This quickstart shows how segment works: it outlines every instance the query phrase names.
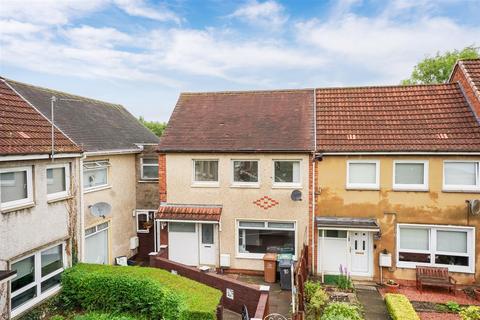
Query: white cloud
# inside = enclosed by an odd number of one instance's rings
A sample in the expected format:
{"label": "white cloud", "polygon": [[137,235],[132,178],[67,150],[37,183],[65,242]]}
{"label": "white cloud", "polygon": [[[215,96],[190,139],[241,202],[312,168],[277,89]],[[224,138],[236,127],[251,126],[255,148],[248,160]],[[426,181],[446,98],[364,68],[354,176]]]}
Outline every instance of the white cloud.
{"label": "white cloud", "polygon": [[255,0],[253,0],[237,8],[229,17],[237,18],[251,24],[265,26],[263,27],[277,28],[282,26],[288,19],[288,18],[284,11],[284,7],[275,1],[274,0],[270,0],[263,2],[258,2]]}
{"label": "white cloud", "polygon": [[76,28],[71,28],[64,31],[64,35],[68,38],[73,46],[89,48],[96,48],[94,47],[103,48],[101,47],[111,48],[117,45],[121,44],[125,44],[134,42],[133,38],[127,34],[120,32],[113,28],[96,28],[89,26],[84,25]]}
{"label": "white cloud", "polygon": [[182,20],[175,13],[165,7],[154,8],[148,5],[142,0],[114,0],[115,4],[121,9],[125,11],[128,15],[142,17],[163,22],[170,21],[180,24]]}

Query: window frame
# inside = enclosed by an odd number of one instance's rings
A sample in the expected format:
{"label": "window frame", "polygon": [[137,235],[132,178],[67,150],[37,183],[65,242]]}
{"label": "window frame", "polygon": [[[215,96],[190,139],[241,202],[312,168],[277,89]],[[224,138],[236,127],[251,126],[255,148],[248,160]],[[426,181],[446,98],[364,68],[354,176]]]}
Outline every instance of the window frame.
{"label": "window frame", "polygon": [[[83,164],[83,178],[82,176],[83,181],[82,185],[84,192],[86,192],[104,189],[110,186],[110,184],[109,186],[110,181],[109,177],[111,164],[108,160],[93,160],[91,161],[85,161]],[[84,186],[85,182],[85,173],[90,171],[94,171],[99,169],[103,169],[104,167],[106,170],[106,183],[104,184],[90,187],[86,187]],[[95,164],[95,167],[89,168],[85,167],[91,164]]]}
{"label": "window frame", "polygon": [[[141,180],[155,181],[159,179],[158,176],[155,178],[144,177],[144,168],[145,166],[150,167],[155,167],[159,168],[159,166],[158,159],[153,157],[143,157],[141,158],[140,159],[140,176]],[[156,160],[156,164],[146,164],[144,163],[144,159],[152,159]],[[157,171],[158,173],[158,170]]]}
{"label": "window frame", "polygon": [[[235,219],[235,250],[236,258],[254,259],[259,260],[263,259],[265,253],[244,253],[240,252],[239,248],[240,234],[241,229],[256,230],[269,230],[290,231],[294,231],[294,258],[297,254],[298,239],[298,235],[297,228],[298,224],[296,220],[284,220],[262,219],[253,219],[243,218],[241,219]],[[268,227],[268,222],[279,223],[293,223],[293,228],[272,228]],[[263,222],[265,227],[240,227],[240,222]]]}
{"label": "window frame", "polygon": [[[302,160],[300,159],[273,159],[272,162],[272,187],[275,188],[301,188],[302,184]],[[276,162],[290,162],[295,163],[295,162],[299,164],[299,181],[297,182],[276,182],[275,179],[275,166]]]}
{"label": "window frame", "polygon": [[[206,159],[198,158],[194,158],[196,159],[192,159],[192,179],[191,186],[196,187],[219,187],[220,175],[220,161],[219,159],[211,158],[204,158]],[[196,178],[196,166],[195,166],[197,161],[208,161],[217,162],[217,180],[215,181],[197,181]]]}
{"label": "window frame", "polygon": [[[473,192],[475,193],[480,192],[480,160],[443,160],[443,176],[442,191],[449,192]],[[476,177],[476,186],[468,185],[446,185],[446,163],[475,163]]]}
{"label": "window frame", "polygon": [[[418,265],[424,266],[447,267],[450,272],[469,273],[475,273],[475,245],[471,245],[475,243],[475,227],[453,226],[436,225],[414,224],[401,223],[397,224],[396,233],[397,231],[396,241],[396,259],[398,268],[405,268],[414,269]],[[437,231],[458,231],[467,233],[467,253],[456,253],[455,256],[461,256],[468,257],[469,265],[467,266],[462,266],[442,264],[435,263],[435,255],[452,255],[452,252],[439,251],[436,249],[437,245]],[[403,227],[408,228],[429,229],[429,250],[402,249],[400,246],[400,229]],[[400,261],[400,251],[405,252],[430,254],[430,263]]]}
{"label": "window frame", "polygon": [[[42,283],[63,272],[68,267],[68,263],[66,249],[66,242],[61,242],[47,247],[30,254],[14,260],[10,261],[10,268],[15,263],[34,256],[34,280],[33,282],[14,292],[11,292],[11,287],[9,297],[10,305],[13,298],[36,286],[36,295],[37,296],[14,309],[11,309],[11,314],[13,318],[34,306],[40,302],[51,296],[59,291],[61,287],[61,283],[50,288],[43,292],[41,290]],[[62,260],[63,267],[54,271],[47,275],[42,277],[41,256],[42,253],[57,246],[61,246]],[[14,282],[15,278],[13,278],[10,282]]]}
{"label": "window frame", "polygon": [[[260,174],[261,170],[260,165],[260,160],[258,159],[231,159],[231,187],[248,188],[258,188],[260,187],[261,179]],[[257,181],[255,182],[239,182],[235,181],[235,162],[256,162],[257,164]]]}
{"label": "window frame", "polygon": [[[141,215],[146,215],[147,217],[146,223],[147,222],[152,221],[152,227],[155,220],[154,215],[155,217],[155,210],[136,210],[136,216],[135,214],[136,224],[136,232],[139,233],[150,233],[150,229],[140,229],[139,226],[138,216]],[[150,217],[150,213],[152,213],[152,218]]]}
{"label": "window frame", "polygon": [[33,166],[23,166],[21,167],[1,168],[0,173],[20,172],[25,171],[26,173],[27,193],[27,197],[22,199],[5,202],[1,202],[1,187],[0,190],[0,211],[8,210],[32,204],[34,203],[33,196],[34,191],[33,188]]}
{"label": "window frame", "polygon": [[[380,160],[347,160],[346,167],[347,167],[346,180],[346,189],[349,190],[380,190]],[[375,164],[376,168],[375,173],[376,171],[375,183],[350,183],[349,179],[350,177],[350,164]]]}
{"label": "window frame", "polygon": [[[392,185],[392,189],[395,191],[429,191],[429,160],[393,160]],[[423,178],[424,184],[402,184],[396,183],[396,164],[423,164]]]}
{"label": "window frame", "polygon": [[[46,175],[47,195],[47,199],[48,201],[53,200],[64,198],[69,196],[70,194],[70,183],[71,179],[70,172],[70,163],[65,163],[67,164],[59,164],[47,165],[47,166],[45,170]],[[49,194],[48,191],[48,178],[47,173],[48,169],[55,169],[57,168],[64,168],[65,172],[65,183],[66,189],[67,190]]]}

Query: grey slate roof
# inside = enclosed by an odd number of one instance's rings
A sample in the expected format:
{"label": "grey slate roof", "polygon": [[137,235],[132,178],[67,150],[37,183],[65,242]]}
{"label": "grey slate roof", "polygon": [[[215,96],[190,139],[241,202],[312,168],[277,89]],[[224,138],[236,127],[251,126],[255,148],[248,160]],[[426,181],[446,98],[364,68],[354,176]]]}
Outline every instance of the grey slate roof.
{"label": "grey slate roof", "polygon": [[82,147],[87,152],[125,150],[138,149],[137,144],[157,144],[159,140],[153,133],[146,128],[131,114],[121,105],[109,103],[27,84],[5,79],[16,91],[48,118],[51,119],[51,98],[53,94],[57,99],[54,115],[56,125],[78,145]]}

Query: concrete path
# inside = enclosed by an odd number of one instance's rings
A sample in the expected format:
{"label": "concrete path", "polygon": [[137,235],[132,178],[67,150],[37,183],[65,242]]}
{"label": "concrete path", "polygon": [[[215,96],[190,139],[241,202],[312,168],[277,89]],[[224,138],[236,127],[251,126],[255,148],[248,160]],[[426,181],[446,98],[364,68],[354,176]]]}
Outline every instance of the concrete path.
{"label": "concrete path", "polygon": [[390,319],[384,302],[376,287],[372,285],[357,285],[355,287],[357,295],[359,302],[363,305],[365,314],[365,320],[386,320]]}

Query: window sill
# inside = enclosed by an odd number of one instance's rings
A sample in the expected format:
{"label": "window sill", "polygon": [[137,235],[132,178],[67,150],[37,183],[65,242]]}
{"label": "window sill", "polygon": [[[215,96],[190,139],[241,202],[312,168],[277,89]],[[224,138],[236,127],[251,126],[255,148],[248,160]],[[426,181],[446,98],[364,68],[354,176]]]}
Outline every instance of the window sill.
{"label": "window sill", "polygon": [[62,201],[73,199],[73,196],[72,195],[68,195],[66,196],[60,197],[47,200],[47,203],[50,204],[51,204]]}
{"label": "window sill", "polygon": [[378,187],[370,187],[352,186],[347,186],[346,189],[348,191],[378,191],[381,189]]}
{"label": "window sill", "polygon": [[260,188],[260,184],[231,184],[230,187],[232,188],[236,188],[253,189],[258,189]]}
{"label": "window sill", "polygon": [[447,193],[473,193],[477,194],[480,193],[480,190],[478,189],[442,189],[442,192]]}
{"label": "window sill", "polygon": [[[463,273],[474,274],[475,272],[467,267],[455,266],[444,265],[438,264],[434,264],[416,263],[412,262],[412,264],[411,264],[407,262],[397,262],[396,268],[409,269],[415,269],[418,264],[418,266],[437,267],[445,267],[449,269],[449,272],[458,273]],[[461,268],[466,268],[462,270]]]}
{"label": "window sill", "polygon": [[136,181],[139,183],[153,183],[157,184],[159,180],[157,179],[143,179]]}
{"label": "window sill", "polygon": [[300,184],[281,185],[277,185],[273,184],[272,187],[272,189],[302,189],[302,185]]}
{"label": "window sill", "polygon": [[219,183],[210,183],[212,184],[206,183],[192,183],[191,186],[193,188],[218,188],[220,187]]}
{"label": "window sill", "polygon": [[427,188],[409,188],[397,187],[393,187],[392,190],[396,192],[429,192],[429,189]]}
{"label": "window sill", "polygon": [[2,214],[5,213],[27,209],[31,208],[35,206],[35,202],[30,202],[28,203],[27,203],[10,207],[1,208],[0,211]]}
{"label": "window sill", "polygon": [[84,194],[91,193],[93,192],[109,189],[113,187],[111,185],[107,185],[105,186],[98,187],[92,188],[84,189]]}

